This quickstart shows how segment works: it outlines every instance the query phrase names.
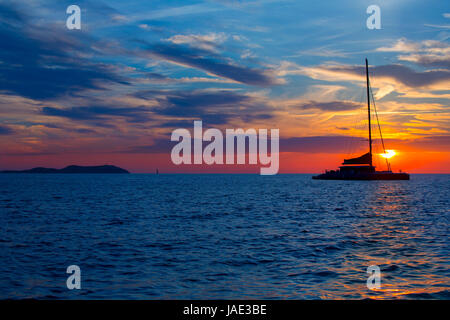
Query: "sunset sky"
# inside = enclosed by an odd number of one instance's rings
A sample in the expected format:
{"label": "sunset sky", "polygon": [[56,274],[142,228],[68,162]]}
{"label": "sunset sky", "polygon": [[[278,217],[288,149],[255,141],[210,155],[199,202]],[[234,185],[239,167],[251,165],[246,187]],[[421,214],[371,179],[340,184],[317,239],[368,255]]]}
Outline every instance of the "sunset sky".
{"label": "sunset sky", "polygon": [[[395,150],[397,154],[391,160],[393,171],[401,169],[413,173],[450,173],[450,6],[448,1],[429,0],[365,1],[159,1],[54,1],[0,1],[0,170],[43,166],[60,168],[71,164],[90,165],[113,164],[137,173],[152,172],[157,168],[162,172],[259,172],[259,166],[174,166],[170,159],[170,133],[177,128],[193,129],[193,120],[202,120],[204,128],[280,128],[280,173],[311,173],[336,168],[346,158],[367,152],[367,134],[364,59],[369,61],[373,91],[387,149]],[[366,8],[373,3],[381,7],[381,30],[368,30]],[[66,8],[74,3],[81,8],[81,30],[68,30]],[[384,159],[375,155],[377,168],[384,169]],[[377,141],[375,152],[382,152]]]}

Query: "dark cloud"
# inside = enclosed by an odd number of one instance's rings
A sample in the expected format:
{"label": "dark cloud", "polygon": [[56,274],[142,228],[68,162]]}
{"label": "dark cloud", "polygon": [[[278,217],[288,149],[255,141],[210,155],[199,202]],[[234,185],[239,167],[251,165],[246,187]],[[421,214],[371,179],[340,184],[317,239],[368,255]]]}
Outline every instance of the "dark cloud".
{"label": "dark cloud", "polygon": [[170,136],[167,136],[167,139],[155,139],[152,144],[146,145],[132,146],[121,151],[120,153],[137,153],[141,154],[152,153],[150,154],[157,153],[170,153],[172,148],[177,142],[174,142],[170,140]]}
{"label": "dark cloud", "polygon": [[[101,120],[110,117],[121,117],[125,118],[130,122],[141,122],[148,121],[150,118],[149,110],[145,107],[119,107],[97,106],[92,106],[88,107],[73,107],[66,109],[61,109],[50,107],[43,107],[41,112],[45,115],[50,116],[62,117],[74,120],[85,120],[89,121],[94,120]],[[98,126],[98,121],[96,123]]]}
{"label": "dark cloud", "polygon": [[163,80],[171,80],[171,79],[161,74],[153,72],[148,72],[144,74],[145,76],[146,77],[150,79]]}
{"label": "dark cloud", "polygon": [[259,86],[269,86],[275,84],[275,80],[269,76],[262,70],[245,67],[232,64],[228,61],[221,57],[208,51],[196,48],[189,48],[178,45],[170,44],[159,44],[149,47],[149,52],[158,57],[168,61],[182,64],[208,72],[218,76],[236,81],[245,84]]}
{"label": "dark cloud", "polygon": [[348,151],[349,145],[356,149],[368,144],[360,137],[342,136],[313,136],[311,137],[303,137],[281,138],[280,141],[280,152],[296,152],[319,153],[344,153]]}
{"label": "dark cloud", "polygon": [[88,51],[93,40],[88,38],[85,34],[79,32],[73,33],[61,26],[40,26],[32,24],[31,19],[23,14],[16,8],[2,4],[0,4],[0,66],[0,91],[8,92],[29,98],[38,99],[54,98],[69,93],[75,93],[80,90],[87,89],[99,89],[104,82],[127,83],[114,73],[112,68],[102,64],[89,62],[81,56]]}
{"label": "dark cloud", "polygon": [[362,107],[362,104],[350,101],[341,101],[323,102],[310,101],[303,103],[298,106],[301,109],[318,109],[324,111],[342,111],[349,110],[358,109]]}
{"label": "dark cloud", "polygon": [[[43,107],[41,113],[47,116],[60,117],[83,122],[91,126],[99,126],[104,127],[111,124],[110,119],[120,117],[131,123],[152,122],[148,125],[164,128],[192,127],[194,120],[202,120],[205,127],[228,124],[232,119],[240,119],[245,122],[250,122],[254,120],[267,120],[272,118],[271,108],[247,95],[228,90],[210,92],[198,91],[180,91],[150,90],[137,92],[131,95],[142,99],[155,101],[157,105],[153,107],[139,106],[115,105],[103,104],[100,100],[96,99],[89,105],[78,106],[67,108]],[[162,117],[165,119],[157,125],[154,120]]]}
{"label": "dark cloud", "polygon": [[450,152],[450,135],[437,135],[435,136],[428,136],[421,138],[413,140],[409,140],[405,142],[400,140],[399,143],[403,143],[407,146],[421,150],[430,151]]}
{"label": "dark cloud", "polygon": [[14,131],[10,128],[6,126],[0,125],[0,135],[9,135],[14,133]]}
{"label": "dark cloud", "polygon": [[[349,153],[350,146],[353,151],[362,150],[363,152],[368,145],[366,141],[360,137],[346,136],[314,136],[310,137],[302,137],[280,138],[280,152],[318,153],[340,153],[342,154]],[[136,146],[130,147],[122,151],[125,153],[170,153],[171,149],[177,142],[170,141],[170,135],[166,138],[154,139],[153,144]],[[193,122],[188,126],[182,127],[188,129],[192,134]],[[210,142],[202,142],[203,148]],[[222,132],[225,138],[225,133],[223,130]],[[388,142],[393,143],[390,139]],[[378,143],[377,139],[374,143]]]}
{"label": "dark cloud", "polygon": [[75,128],[72,126],[71,125],[67,126],[57,124],[45,123],[36,123],[32,125],[40,125],[50,129],[57,129],[84,134],[93,134],[98,132],[94,130],[89,128]]}
{"label": "dark cloud", "polygon": [[436,55],[419,54],[415,55],[411,55],[406,57],[408,60],[423,66],[428,67],[442,67],[448,69],[450,69],[450,55],[442,56]]}
{"label": "dark cloud", "polygon": [[51,129],[62,129],[63,127],[61,125],[49,123],[40,123],[35,125],[41,125]]}
{"label": "dark cloud", "polygon": [[79,133],[84,134],[90,134],[97,133],[95,130],[87,128],[75,128],[72,126],[66,126],[57,124],[49,123],[31,123],[33,124],[29,124],[29,126],[43,126],[50,129],[56,129]]}
{"label": "dark cloud", "polygon": [[[450,70],[433,70],[421,72],[414,71],[408,67],[398,64],[394,64],[392,65],[375,66],[370,68],[371,73],[374,75],[375,79],[378,77],[385,77],[393,79],[409,87],[418,88],[427,86],[446,81],[450,81]],[[336,67],[324,67],[324,69],[336,72],[352,74],[361,76],[365,76],[365,68],[358,66],[338,66]]]}
{"label": "dark cloud", "polygon": [[[176,91],[160,93],[153,91],[145,91],[137,92],[135,96],[141,98],[152,98],[158,100],[159,106],[151,110],[159,115],[177,118],[185,118],[203,120],[206,126],[211,125],[220,125],[228,123],[233,118],[239,118],[247,122],[254,120],[262,120],[271,118],[270,110],[266,105],[256,102],[249,96],[231,91],[222,90],[224,91],[207,92],[195,91]],[[173,124],[178,128],[178,119],[174,124],[171,119],[162,125],[170,128]]]}
{"label": "dark cloud", "polygon": [[[350,148],[354,151],[359,150],[366,150],[368,141],[362,137],[344,136],[313,136],[311,137],[302,137],[280,138],[280,152],[293,152],[316,153],[345,153],[349,154]],[[387,149],[392,148],[397,148],[403,151],[431,151],[450,152],[450,135],[442,135],[440,136],[425,136],[413,139],[383,139]],[[375,138],[374,145],[380,146],[380,140]]]}
{"label": "dark cloud", "polygon": [[162,128],[188,128],[193,126],[193,121],[191,120],[170,120],[172,121],[168,121],[158,124],[157,127]]}
{"label": "dark cloud", "polygon": [[165,98],[165,102],[172,106],[175,106],[182,109],[186,112],[193,108],[214,107],[219,107],[221,108],[229,106],[236,106],[240,104],[249,100],[248,96],[233,92],[229,91],[218,91],[216,92],[207,93],[199,92],[178,92],[174,94],[168,94]]}
{"label": "dark cloud", "polygon": [[382,76],[391,77],[399,81],[405,85],[411,87],[421,87],[431,85],[439,82],[446,81],[450,81],[450,70],[434,70],[422,72],[417,72],[405,66],[401,65],[387,65],[383,66],[373,67],[375,76]]}
{"label": "dark cloud", "polygon": [[85,128],[78,128],[73,130],[75,131],[75,132],[83,134],[92,134],[96,133],[96,131],[91,129]]}

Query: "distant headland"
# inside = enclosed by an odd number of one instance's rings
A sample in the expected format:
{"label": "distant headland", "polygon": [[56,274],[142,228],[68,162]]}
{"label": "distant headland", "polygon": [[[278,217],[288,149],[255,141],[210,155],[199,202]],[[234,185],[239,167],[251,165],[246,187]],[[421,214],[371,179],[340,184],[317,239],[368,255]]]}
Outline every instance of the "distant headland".
{"label": "distant headland", "polygon": [[128,174],[129,172],[126,170],[112,165],[92,166],[86,166],[70,165],[66,167],[61,169],[38,167],[26,170],[10,170],[0,171],[0,173],[40,173],[44,174],[59,173],[68,173],[72,174],[77,173],[124,173]]}

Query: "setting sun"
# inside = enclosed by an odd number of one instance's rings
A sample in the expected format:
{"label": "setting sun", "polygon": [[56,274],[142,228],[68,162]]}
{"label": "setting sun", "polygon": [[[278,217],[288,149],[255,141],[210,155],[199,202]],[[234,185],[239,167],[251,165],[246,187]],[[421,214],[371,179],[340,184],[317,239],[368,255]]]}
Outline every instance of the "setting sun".
{"label": "setting sun", "polygon": [[381,156],[388,159],[391,158],[396,155],[396,154],[395,150],[386,150],[386,153],[383,153],[379,155]]}

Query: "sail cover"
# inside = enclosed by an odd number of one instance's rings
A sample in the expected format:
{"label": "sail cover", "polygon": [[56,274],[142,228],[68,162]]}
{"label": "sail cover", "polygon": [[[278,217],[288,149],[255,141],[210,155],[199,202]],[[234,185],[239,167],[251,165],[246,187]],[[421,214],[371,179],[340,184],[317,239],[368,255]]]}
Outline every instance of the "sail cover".
{"label": "sail cover", "polygon": [[359,157],[355,158],[348,159],[344,159],[343,165],[350,164],[370,164],[371,162],[371,157],[370,153],[367,153]]}

